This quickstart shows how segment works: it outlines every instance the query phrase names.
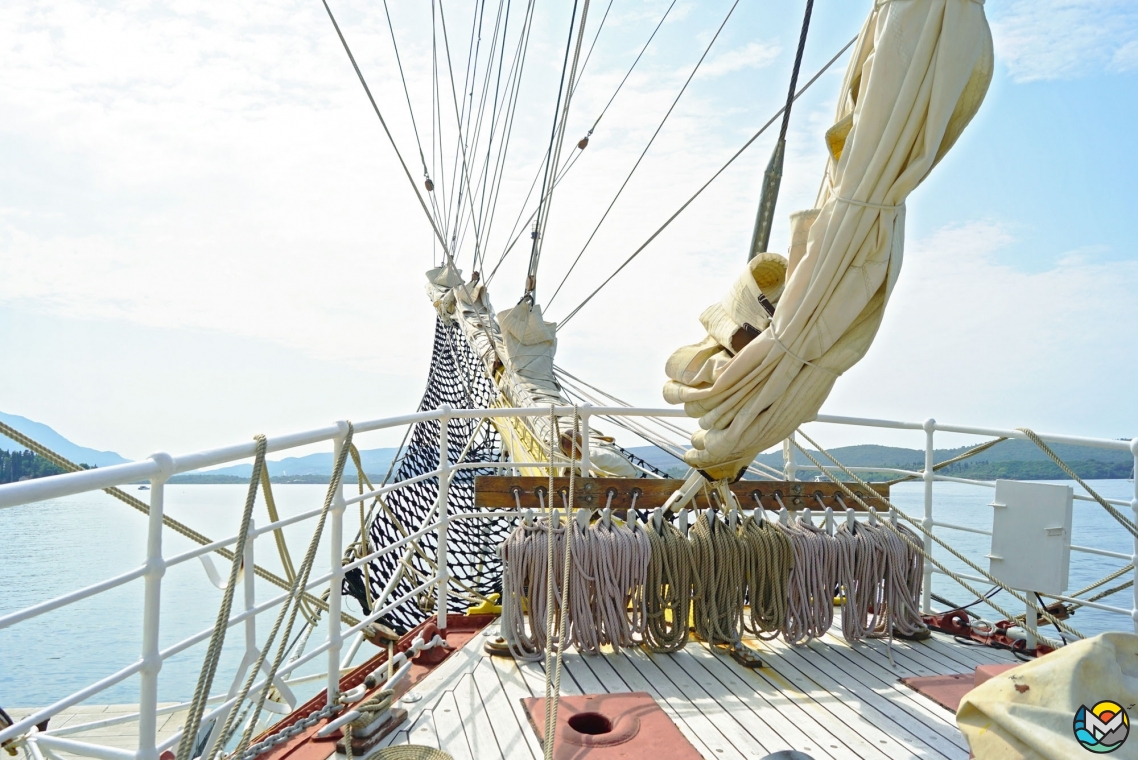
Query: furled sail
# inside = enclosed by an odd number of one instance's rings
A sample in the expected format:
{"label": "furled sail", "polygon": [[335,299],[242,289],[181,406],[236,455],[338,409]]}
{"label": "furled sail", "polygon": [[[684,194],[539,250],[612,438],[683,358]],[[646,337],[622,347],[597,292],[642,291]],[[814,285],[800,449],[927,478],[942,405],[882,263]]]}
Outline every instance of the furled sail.
{"label": "furled sail", "polygon": [[[950,149],[981,104],[992,75],[992,40],[982,3],[977,0],[888,0],[876,3],[861,32],[844,80],[834,125],[825,134],[830,157],[816,208],[792,215],[790,248],[785,281],[764,283],[751,265],[726,300],[700,317],[709,335],[703,342],[677,350],[667,362],[664,398],[700,421],[685,461],[716,479],[735,477],[757,454],[787,437],[798,425],[814,417],[839,377],[865,355],[878,329],[902,263],[905,200]],[[767,323],[756,305],[740,300],[761,290],[775,311]],[[757,314],[758,324],[744,319],[746,313]]]}
{"label": "furled sail", "polygon": [[[556,347],[556,324],[544,320],[540,306],[526,300],[495,315],[484,283],[464,281],[459,270],[449,265],[428,271],[428,294],[443,320],[456,322],[500,393],[494,405],[504,407],[525,407],[566,406],[571,404],[554,376],[553,364]],[[548,461],[550,433],[548,417],[516,418],[501,417],[491,420],[502,437],[504,447],[514,461]],[[588,442],[590,470],[594,475],[616,477],[642,477],[644,468],[633,464],[631,456],[596,429],[591,429]],[[559,445],[553,456],[567,461],[571,449],[571,421],[555,420]],[[524,474],[543,474],[545,469],[521,467]]]}

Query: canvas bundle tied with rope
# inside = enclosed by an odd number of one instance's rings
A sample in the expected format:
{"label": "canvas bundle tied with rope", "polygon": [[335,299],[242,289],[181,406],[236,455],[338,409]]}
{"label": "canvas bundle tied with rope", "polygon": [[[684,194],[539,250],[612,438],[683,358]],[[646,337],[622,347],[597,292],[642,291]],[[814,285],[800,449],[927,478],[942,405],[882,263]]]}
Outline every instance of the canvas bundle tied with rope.
{"label": "canvas bundle tied with rope", "polygon": [[[664,396],[669,403],[684,404],[686,412],[700,422],[684,461],[715,479],[734,478],[761,452],[785,439],[799,425],[815,416],[838,378],[865,355],[877,331],[901,267],[906,199],[955,143],[981,103],[992,74],[992,40],[982,4],[973,0],[909,0],[876,4],[860,34],[840,92],[835,122],[825,135],[830,158],[815,208],[792,215],[785,283],[772,284],[768,294],[755,267],[764,270],[770,260],[765,253],[753,260],[723,302],[704,311],[701,320],[708,335],[702,342],[676,350],[667,363]],[[775,309],[767,320],[757,289]]]}

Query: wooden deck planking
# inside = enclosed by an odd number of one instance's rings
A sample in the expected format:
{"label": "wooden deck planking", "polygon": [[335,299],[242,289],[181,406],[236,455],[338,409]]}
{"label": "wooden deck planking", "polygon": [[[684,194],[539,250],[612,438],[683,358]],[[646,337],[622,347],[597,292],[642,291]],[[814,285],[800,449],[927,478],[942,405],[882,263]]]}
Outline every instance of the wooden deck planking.
{"label": "wooden deck planking", "polygon": [[851,690],[803,658],[789,645],[777,639],[761,643],[767,647],[765,665],[789,680],[810,697],[824,706],[831,715],[831,721],[849,726],[887,756],[899,760],[912,757],[941,757],[906,729],[878,710],[861,695]]}
{"label": "wooden deck planking", "polygon": [[[524,716],[514,711],[504,687],[488,657],[479,661],[474,671],[473,685],[476,689],[485,713],[494,717],[490,724],[502,756],[506,760],[532,760],[536,757],[540,757],[540,751],[535,755],[527,741],[527,735],[532,735]],[[477,714],[472,719],[477,720]]]}
{"label": "wooden deck planking", "polygon": [[530,727],[528,716],[521,703],[522,698],[534,696],[530,691],[512,659],[497,657],[488,657],[483,660],[490,664],[497,676],[507,702],[519,725],[526,744],[535,758],[541,758],[543,754],[541,745],[537,737]]}
{"label": "wooden deck planking", "polygon": [[688,707],[681,711],[670,701],[663,698],[653,684],[644,677],[631,661],[619,651],[604,657],[604,662],[625,686],[628,691],[643,691],[652,695],[663,710],[671,717],[681,732],[704,757],[716,757],[722,754],[738,754],[730,747],[714,727],[705,733],[702,729],[692,726],[688,719],[692,710]]}
{"label": "wooden deck planking", "polygon": [[[428,743],[417,740],[416,733],[424,724],[420,720],[421,715],[428,712],[434,707],[442,693],[451,688],[466,673],[471,672],[482,657],[481,648],[482,644],[481,637],[474,637],[468,644],[452,654],[430,674],[428,678],[416,685],[411,691],[420,696],[419,701],[411,702],[403,699],[396,704],[407,711],[408,716],[404,725],[412,728],[395,732],[379,743],[378,747],[409,743]],[[432,745],[438,747],[436,736]]]}
{"label": "wooden deck planking", "polygon": [[[723,696],[722,702],[733,706],[737,704],[747,710],[770,731],[777,749],[795,749],[811,754],[819,760],[843,758],[850,755],[841,752],[842,746],[833,743],[833,737],[818,725],[816,721],[762,678],[754,678],[749,683],[702,647],[689,647],[674,655],[674,659],[698,681],[711,685],[709,679],[715,679],[729,696]],[[736,717],[742,723],[747,716]]]}
{"label": "wooden deck planking", "polygon": [[[950,638],[937,635],[924,642],[893,641],[893,665],[889,661],[886,642],[876,639],[849,645],[835,626],[826,637],[795,648],[780,641],[749,641],[763,656],[764,667],[753,671],[740,667],[723,650],[693,641],[676,654],[654,654],[638,648],[592,656],[569,652],[563,661],[562,694],[647,691],[705,758],[748,760],[787,748],[805,752],[820,760],[898,760],[915,756],[935,760],[966,760],[967,744],[956,729],[953,714],[900,683],[902,676],[968,671],[990,653],[989,662],[1007,662],[1008,654],[979,648],[958,654]],[[442,748],[458,760],[539,760],[543,751],[519,700],[545,694],[544,664],[489,656],[482,651],[483,637],[475,638],[414,689],[423,696],[419,702],[404,704],[410,719],[387,743],[416,743]]]}
{"label": "wooden deck planking", "polygon": [[428,709],[420,712],[417,720],[408,729],[405,733],[404,743],[430,746],[436,748],[440,748],[437,734],[435,729],[432,711]]}
{"label": "wooden deck planking", "polygon": [[858,657],[850,646],[831,646],[824,643],[812,642],[808,647],[838,670],[867,687],[944,738],[947,742],[966,752],[967,744],[954,724],[947,720],[943,708],[931,710],[923,703],[910,698],[918,693],[900,683],[900,676],[878,665],[864,656]]}
{"label": "wooden deck planking", "polygon": [[[488,756],[493,757],[495,752],[500,757],[500,752],[494,739],[484,712],[471,716],[472,720],[467,724],[458,708],[454,690],[448,690],[441,695],[433,712],[433,721],[440,749],[448,753],[456,760],[472,760]],[[482,754],[476,754],[472,747],[468,731],[471,736],[482,737],[474,742]],[[469,673],[463,676],[456,688],[465,680],[471,677]]]}
{"label": "wooden deck planking", "polygon": [[777,737],[772,735],[764,724],[752,725],[750,730],[740,719],[739,713],[732,709],[733,705],[721,703],[717,698],[724,695],[725,690],[719,688],[714,695],[702,686],[674,661],[674,656],[669,654],[653,654],[640,650],[629,650],[628,656],[633,659],[647,676],[650,668],[655,668],[677,691],[687,701],[707,719],[744,758],[761,758],[774,751]]}
{"label": "wooden deck planking", "polygon": [[[959,756],[959,748],[928,724],[936,718],[924,719],[901,703],[902,695],[890,693],[887,697],[880,692],[877,683],[864,672],[842,667],[827,656],[839,649],[853,652],[845,642],[837,646],[825,643],[792,647],[779,642],[785,649],[784,658],[805,675],[833,694],[843,696],[847,705],[856,706],[858,714],[886,732],[917,756],[955,758]],[[893,692],[887,685],[880,684],[880,688]],[[967,751],[963,757],[967,760]]]}

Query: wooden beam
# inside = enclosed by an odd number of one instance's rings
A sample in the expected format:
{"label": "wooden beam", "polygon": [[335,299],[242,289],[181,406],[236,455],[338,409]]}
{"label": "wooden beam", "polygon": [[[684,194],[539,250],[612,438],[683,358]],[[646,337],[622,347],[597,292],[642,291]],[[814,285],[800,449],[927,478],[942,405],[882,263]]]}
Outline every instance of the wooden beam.
{"label": "wooden beam", "polygon": [[[846,506],[862,512],[861,507],[846,496],[836,484],[824,482],[742,480],[732,484],[730,488],[743,509],[754,509],[757,503],[767,510],[778,511],[783,504],[791,511],[808,508],[818,510],[830,507],[836,510],[844,510]],[[626,510],[634,505],[644,510],[659,507],[684,484],[682,479],[576,478],[574,504],[576,508]],[[475,481],[475,507],[492,509],[540,509],[543,501],[547,504],[548,477],[478,476]],[[881,497],[888,498],[888,485],[874,484],[874,493],[868,495],[860,484],[850,486],[868,505],[879,510],[886,509]],[[554,487],[559,495],[552,505],[563,510],[567,501],[569,481],[567,477],[554,478]],[[690,505],[697,510],[720,505],[709,489],[699,493]]]}

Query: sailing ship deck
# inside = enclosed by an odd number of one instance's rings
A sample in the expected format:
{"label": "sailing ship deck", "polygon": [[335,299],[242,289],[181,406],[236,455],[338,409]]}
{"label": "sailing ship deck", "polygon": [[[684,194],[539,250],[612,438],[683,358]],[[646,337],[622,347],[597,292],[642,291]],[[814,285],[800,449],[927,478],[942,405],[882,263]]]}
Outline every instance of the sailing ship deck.
{"label": "sailing ship deck", "polygon": [[[676,654],[652,654],[637,648],[596,656],[566,655],[562,694],[648,691],[704,758],[760,758],[778,750],[795,749],[822,758],[969,758],[968,746],[956,727],[953,713],[899,682],[903,677],[972,672],[980,664],[1017,662],[1009,652],[962,644],[938,633],[924,642],[893,641],[891,667],[887,642],[877,640],[851,645],[842,636],[839,622],[826,637],[796,648],[778,641],[747,641],[762,653],[764,668],[749,671],[715,648],[693,641]],[[458,760],[542,758],[541,747],[519,700],[544,694],[544,671],[541,663],[521,663],[507,657],[490,657],[481,649],[485,638],[479,635],[450,657],[416,689],[422,699],[405,705],[409,720],[384,744],[424,744],[442,749]],[[496,625],[484,633],[496,635]]]}

